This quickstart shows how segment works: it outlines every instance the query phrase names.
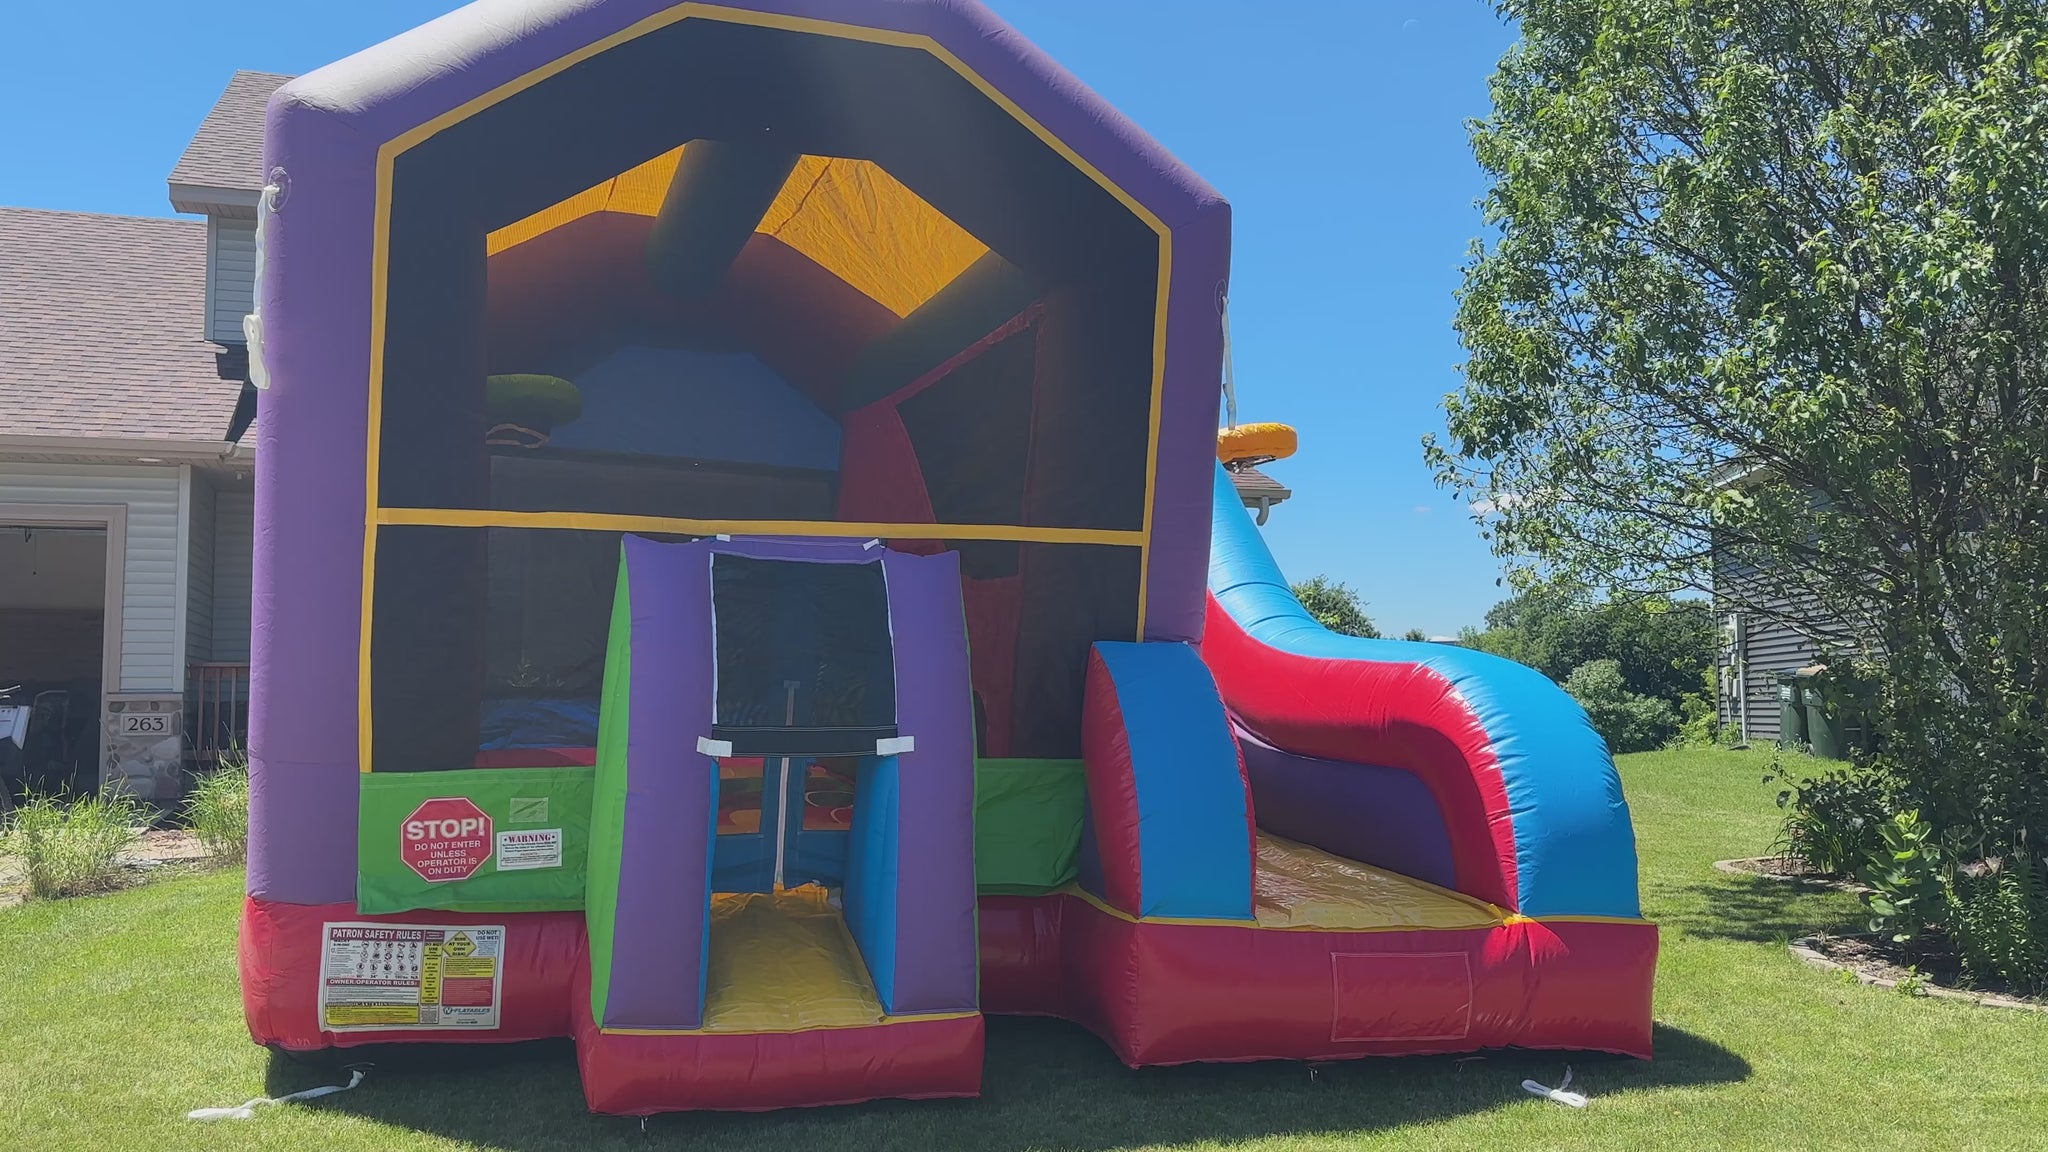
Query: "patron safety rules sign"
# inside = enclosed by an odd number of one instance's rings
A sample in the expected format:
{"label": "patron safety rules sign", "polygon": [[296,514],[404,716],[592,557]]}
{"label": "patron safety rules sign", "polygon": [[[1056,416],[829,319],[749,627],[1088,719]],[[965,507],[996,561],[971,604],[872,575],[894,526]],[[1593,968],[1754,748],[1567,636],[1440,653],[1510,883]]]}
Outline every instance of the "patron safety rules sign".
{"label": "patron safety rules sign", "polygon": [[318,1011],[324,1029],[334,1031],[445,1029],[480,1030],[498,1028],[505,952],[505,928],[501,925],[438,926],[373,923],[329,923],[324,925]]}

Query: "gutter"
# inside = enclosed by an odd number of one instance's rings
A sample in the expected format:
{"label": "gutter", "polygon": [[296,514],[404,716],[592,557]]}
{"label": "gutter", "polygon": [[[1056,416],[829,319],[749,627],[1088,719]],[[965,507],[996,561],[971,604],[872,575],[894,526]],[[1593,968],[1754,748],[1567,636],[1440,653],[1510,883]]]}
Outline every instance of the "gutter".
{"label": "gutter", "polygon": [[254,457],[254,445],[223,440],[0,434],[0,454],[25,453],[53,456],[73,456],[94,458],[125,457],[137,464],[191,463],[202,464],[230,464],[251,462]]}
{"label": "gutter", "polygon": [[234,219],[252,219],[256,218],[260,189],[228,188],[170,182],[168,186],[170,203],[176,212],[202,214]]}
{"label": "gutter", "polygon": [[1725,489],[1747,487],[1767,477],[1769,472],[1763,465],[1737,458],[1716,469],[1708,478],[1709,487],[1717,491]]}

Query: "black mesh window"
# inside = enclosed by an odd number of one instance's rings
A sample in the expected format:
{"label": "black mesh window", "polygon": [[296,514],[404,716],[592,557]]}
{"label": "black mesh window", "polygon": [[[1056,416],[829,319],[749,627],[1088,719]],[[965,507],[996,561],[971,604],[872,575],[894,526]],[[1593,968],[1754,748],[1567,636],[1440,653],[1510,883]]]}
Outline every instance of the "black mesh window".
{"label": "black mesh window", "polygon": [[715,736],[732,742],[734,755],[872,753],[875,740],[896,735],[896,702],[886,589],[881,564],[808,563],[719,555],[713,560],[713,596],[717,664]]}

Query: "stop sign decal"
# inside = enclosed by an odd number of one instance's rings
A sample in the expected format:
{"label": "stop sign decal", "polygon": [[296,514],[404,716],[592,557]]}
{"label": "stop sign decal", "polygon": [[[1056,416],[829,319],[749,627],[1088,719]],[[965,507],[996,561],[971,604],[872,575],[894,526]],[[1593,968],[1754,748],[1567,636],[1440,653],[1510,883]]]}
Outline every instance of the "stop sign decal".
{"label": "stop sign decal", "polygon": [[493,827],[491,818],[466,797],[426,799],[401,825],[401,852],[404,863],[426,881],[435,883],[466,880],[476,873],[492,855]]}

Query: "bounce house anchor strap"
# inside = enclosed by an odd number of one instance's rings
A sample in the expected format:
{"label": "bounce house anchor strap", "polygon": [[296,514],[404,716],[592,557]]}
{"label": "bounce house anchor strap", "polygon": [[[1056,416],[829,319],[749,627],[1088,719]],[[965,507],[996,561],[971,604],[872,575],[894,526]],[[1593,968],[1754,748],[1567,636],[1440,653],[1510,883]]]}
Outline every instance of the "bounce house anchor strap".
{"label": "bounce house anchor strap", "polygon": [[228,1119],[252,1119],[256,1107],[309,1100],[351,1090],[357,1087],[365,1077],[365,1069],[357,1068],[352,1073],[347,1085],[325,1085],[275,1098],[264,1097],[254,1098],[238,1106],[217,1108],[202,1108],[188,1112],[187,1119],[197,1121],[212,1121]]}
{"label": "bounce house anchor strap", "polygon": [[1581,1093],[1567,1091],[1572,1081],[1572,1070],[1568,1065],[1559,1088],[1552,1089],[1533,1080],[1525,1079],[1522,1083],[1523,1088],[1531,1094],[1543,1097],[1560,1104],[1576,1108],[1586,1108],[1589,1099]]}

